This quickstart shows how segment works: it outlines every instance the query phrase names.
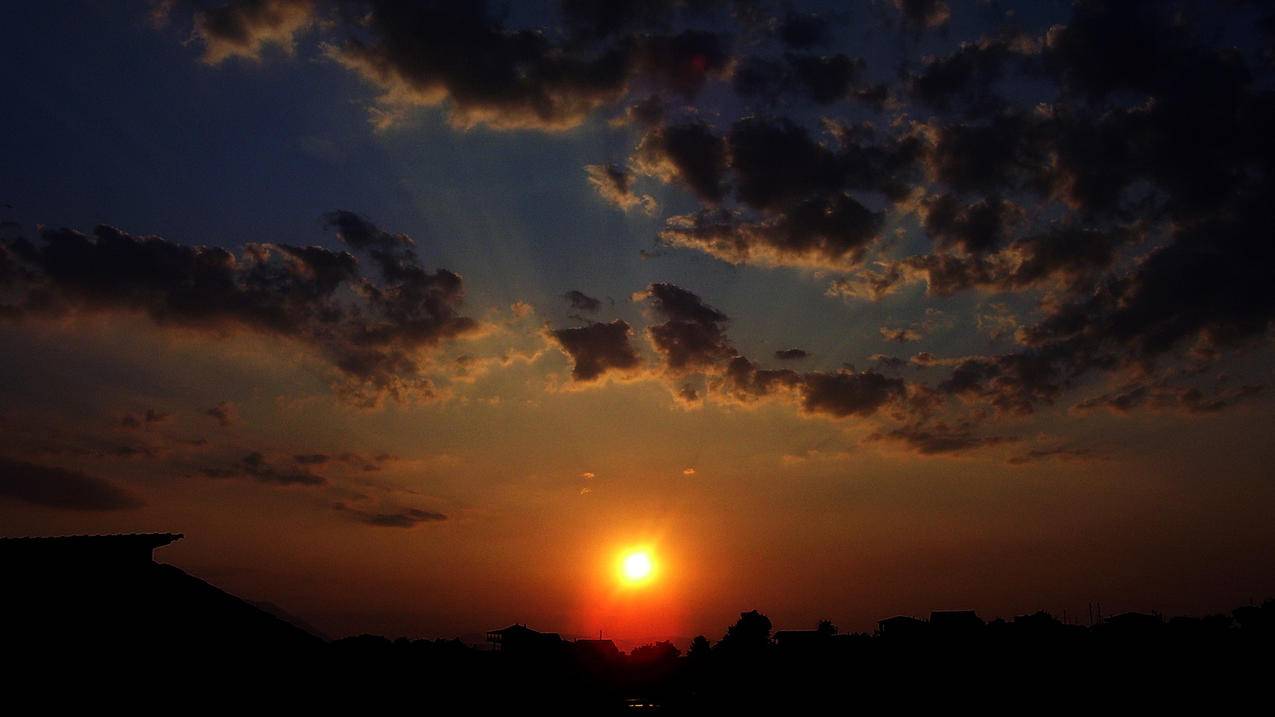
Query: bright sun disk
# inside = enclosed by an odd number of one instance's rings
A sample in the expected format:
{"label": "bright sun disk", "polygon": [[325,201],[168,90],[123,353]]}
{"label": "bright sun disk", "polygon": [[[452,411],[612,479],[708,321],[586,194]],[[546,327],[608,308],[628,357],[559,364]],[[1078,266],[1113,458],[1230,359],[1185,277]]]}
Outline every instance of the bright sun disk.
{"label": "bright sun disk", "polygon": [[652,560],[646,552],[638,551],[624,556],[622,564],[622,575],[628,582],[640,582],[650,577],[653,567]]}

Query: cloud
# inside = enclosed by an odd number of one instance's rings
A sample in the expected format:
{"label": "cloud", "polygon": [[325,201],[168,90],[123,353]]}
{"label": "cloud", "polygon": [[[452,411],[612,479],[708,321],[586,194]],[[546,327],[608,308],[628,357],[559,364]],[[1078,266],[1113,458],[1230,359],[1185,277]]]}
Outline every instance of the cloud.
{"label": "cloud", "polygon": [[625,211],[639,207],[648,215],[656,215],[659,209],[657,201],[650,194],[638,195],[633,190],[633,173],[615,163],[605,165],[587,165],[585,168],[588,180],[602,198]]}
{"label": "cloud", "polygon": [[1063,446],[1056,446],[1047,448],[1035,449],[1010,457],[1006,462],[1012,465],[1024,465],[1051,460],[1057,460],[1067,462],[1087,462],[1106,459],[1106,455],[1096,450],[1087,448]]}
{"label": "cloud", "polygon": [[612,371],[625,372],[634,370],[641,365],[641,360],[631,343],[632,330],[625,321],[617,319],[609,323],[596,322],[583,326],[548,331],[547,335],[573,361],[572,378],[578,382],[592,382]]}
{"label": "cloud", "polygon": [[386,454],[381,454],[369,457],[362,454],[350,452],[341,452],[339,453],[319,453],[297,454],[292,456],[293,463],[303,466],[312,466],[327,465],[338,463],[366,472],[380,471],[385,463],[395,461],[396,457]]}
{"label": "cloud", "polygon": [[901,343],[919,341],[922,337],[920,332],[911,328],[895,328],[882,326],[879,331],[883,339],[887,341]]}
{"label": "cloud", "polygon": [[962,42],[958,49],[947,55],[927,58],[920,72],[908,75],[907,84],[911,97],[933,110],[945,111],[961,108],[967,116],[990,115],[1007,102],[996,90],[996,84],[1006,77],[1010,69],[1018,69],[1026,73],[1035,69],[1033,61],[1040,50],[1039,43],[1024,35],[1012,35],[1007,37],[982,38],[976,42]]}
{"label": "cloud", "polygon": [[808,351],[798,348],[790,348],[775,351],[774,356],[777,360],[786,361],[791,361],[802,360],[810,356]]}
{"label": "cloud", "polygon": [[366,276],[358,259],[349,252],[285,244],[248,244],[237,254],[219,247],[183,245],[154,236],[135,236],[109,226],[98,226],[91,237],[68,229],[43,229],[39,244],[16,238],[0,243],[24,270],[16,285],[17,301],[0,314],[16,318],[35,318],[81,312],[133,312],[145,314],[157,324],[217,332],[241,328],[309,344],[335,371],[334,388],[344,400],[372,408],[388,397],[401,401],[432,396],[432,382],[421,371],[416,354],[451,339],[478,331],[479,323],[458,313],[464,294],[462,277],[443,268],[431,273],[422,267],[409,237],[389,234],[355,213],[339,210],[324,217],[343,242],[368,259],[376,271]]}
{"label": "cloud", "polygon": [[1002,246],[1015,224],[1021,222],[1023,215],[1021,208],[1009,201],[1002,199],[984,199],[964,206],[953,195],[940,195],[929,199],[924,204],[924,228],[938,248],[945,250],[956,250],[964,254],[979,255],[988,253]]}
{"label": "cloud", "polygon": [[[719,137],[701,122],[692,125],[697,158],[712,157],[712,161],[686,162],[668,151],[663,127],[644,137],[634,158],[637,169],[669,182],[681,178],[706,205],[697,212],[669,217],[659,237],[668,246],[695,249],[731,263],[830,268],[844,271],[856,266],[876,241],[883,227],[885,214],[864,204],[852,192],[876,193],[890,201],[903,200],[908,193],[907,180],[918,166],[920,142],[914,137],[880,140],[869,127],[825,123],[826,141],[818,141],[803,127],[783,118],[748,117],[734,122],[724,137]],[[732,187],[737,206],[726,206],[727,186]],[[719,159],[717,146],[725,147]]]}
{"label": "cloud", "polygon": [[900,12],[905,26],[915,31],[937,28],[944,26],[949,22],[951,15],[951,10],[946,0],[893,0],[894,7]]}
{"label": "cloud", "polygon": [[779,24],[778,31],[779,38],[787,48],[802,49],[828,44],[834,38],[832,30],[834,19],[827,15],[816,12],[800,12],[787,6]]}
{"label": "cloud", "polygon": [[920,254],[893,261],[879,261],[874,269],[861,269],[852,277],[835,280],[827,293],[847,298],[877,300],[912,282],[924,282],[929,296],[947,296],[974,289],[992,292],[1018,292],[1050,286],[1078,293],[1090,288],[1116,260],[1121,247],[1136,240],[1141,234],[1131,228],[1117,227],[1105,230],[1055,226],[1016,240],[991,254],[957,253]]}
{"label": "cloud", "polygon": [[861,58],[853,58],[841,53],[826,55],[789,52],[778,58],[755,56],[746,57],[737,64],[732,79],[732,87],[739,96],[749,99],[758,99],[770,104],[777,103],[783,95],[794,95],[819,105],[830,105],[852,96],[866,97],[865,91],[870,89],[862,83],[865,64]]}
{"label": "cloud", "polygon": [[648,327],[647,332],[653,346],[663,358],[666,367],[675,373],[711,368],[736,354],[724,331],[728,318],[725,314],[705,304],[699,296],[676,285],[665,283],[653,283],[645,290],[634,295],[634,300],[649,300],[655,314],[665,321]]}
{"label": "cloud", "polygon": [[958,426],[949,426],[941,421],[928,426],[918,425],[906,426],[883,433],[874,434],[867,440],[874,441],[892,441],[897,442],[922,455],[959,455],[983,448],[1013,442],[1019,439],[1003,436],[977,435],[966,427]]}
{"label": "cloud", "polygon": [[885,405],[901,398],[906,390],[902,379],[891,377],[869,370],[864,372],[839,371],[834,373],[811,372],[803,375],[802,396],[802,409],[809,413],[824,414],[839,418],[851,416],[869,416]]}
{"label": "cloud", "polygon": [[872,371],[858,372],[843,370],[831,373],[818,371],[801,373],[788,369],[763,369],[740,355],[731,360],[723,374],[712,384],[717,392],[733,400],[746,403],[773,396],[784,397],[795,402],[804,413],[835,418],[860,417],[870,416],[882,408],[902,400],[906,393],[906,386],[903,380]]}
{"label": "cloud", "polygon": [[298,463],[298,467],[290,469],[280,469],[271,464],[262,453],[254,451],[243,457],[239,462],[225,468],[205,468],[200,472],[207,478],[248,478],[262,483],[286,486],[298,485],[305,486],[322,486],[328,482],[325,478],[309,471],[306,464]]}
{"label": "cloud", "polygon": [[1079,412],[1088,412],[1103,408],[1116,415],[1126,415],[1139,408],[1147,407],[1160,411],[1194,415],[1219,412],[1249,398],[1265,393],[1265,386],[1253,384],[1219,389],[1211,394],[1205,392],[1196,387],[1173,386],[1163,381],[1150,382],[1138,382],[1126,385],[1115,391],[1081,401],[1074,408]]}
{"label": "cloud", "polygon": [[703,121],[692,121],[673,125],[657,127],[644,136],[634,155],[634,166],[643,174],[656,177],[665,182],[676,181],[684,185],[703,201],[713,203],[721,202],[725,195],[724,181],[727,163],[727,148],[725,142]]}
{"label": "cloud", "polygon": [[[1227,41],[1234,14],[1204,5],[1086,0],[1040,36],[1008,30],[957,43],[933,57],[903,57],[898,69],[873,66],[833,45],[840,19],[782,6],[571,2],[560,7],[561,28],[509,27],[481,4],[369,3],[366,12],[340,14],[327,28],[329,54],[380,88],[386,118],[411,106],[445,105],[455,126],[550,130],[573,128],[601,109],[636,138],[632,154],[620,164],[589,164],[586,171],[596,191],[619,207],[658,210],[633,188],[641,175],[687,189],[675,214],[664,218],[658,241],[734,264],[811,268],[832,297],[878,300],[920,283],[932,298],[977,291],[996,295],[996,310],[976,316],[981,332],[1019,343],[1002,354],[928,366],[948,373],[931,391],[987,413],[1025,413],[1058,400],[1092,373],[1151,376],[1159,366],[1228,356],[1260,344],[1275,317],[1275,295],[1267,276],[1275,258],[1270,240],[1274,109],[1267,53]],[[725,317],[706,321],[664,318],[647,332],[670,370],[709,372],[740,397],[772,392],[802,396],[808,381],[741,362],[725,333]],[[427,378],[413,371],[412,353],[444,337],[372,348],[347,333],[288,332],[275,326],[316,326],[289,310],[253,314],[251,325],[303,338],[375,395],[431,392]],[[270,263],[305,265],[316,280],[269,295],[317,294],[330,304],[333,284],[367,297],[359,263],[309,248],[272,246]],[[1156,389],[1149,387],[1107,401],[1113,405],[1227,407],[1231,392]],[[19,286],[48,283],[28,244],[6,240],[0,253],[0,281]],[[911,32],[955,27],[944,0],[894,0],[902,26]],[[30,297],[47,302],[0,306],[0,316],[55,310],[67,300],[62,289]],[[352,251],[415,260],[408,244],[381,241]],[[234,261],[239,276],[256,258],[207,254],[206,263]],[[928,329],[908,324],[888,327],[900,339]],[[440,271],[434,284],[445,297],[449,277]],[[236,306],[217,295],[196,305]],[[156,311],[134,297],[134,310]],[[843,106],[868,98],[875,106]],[[165,307],[165,321],[182,314]]]}
{"label": "cloud", "polygon": [[109,511],[135,509],[145,504],[137,494],[103,479],[75,470],[39,465],[0,456],[0,496],[19,500],[39,506],[62,509],[88,511]]}
{"label": "cloud", "polygon": [[601,301],[595,298],[589,296],[577,290],[572,290],[565,293],[563,298],[567,301],[571,308],[577,311],[596,313],[601,307]]}
{"label": "cloud", "polygon": [[[712,33],[689,29],[673,35],[638,32],[582,41],[572,37],[560,44],[552,34],[531,28],[507,28],[489,13],[485,3],[408,3],[373,0],[357,21],[344,23],[344,40],[328,45],[328,56],[381,89],[379,124],[391,124],[407,107],[448,105],[451,124],[466,128],[482,125],[498,130],[531,129],[554,131],[576,127],[598,108],[616,104],[628,94],[630,82],[641,83],[688,97],[694,95],[710,77],[720,75],[728,65],[727,40]],[[578,12],[567,13],[579,27],[597,25]],[[610,34],[627,25],[625,21],[602,21]]]}
{"label": "cloud", "polygon": [[231,426],[237,423],[239,419],[238,409],[234,403],[227,401],[223,401],[206,410],[205,414],[217,420],[219,425],[224,428]]}
{"label": "cloud", "polygon": [[389,512],[367,511],[356,508],[344,503],[335,503],[332,508],[350,515],[360,522],[377,527],[400,528],[412,528],[423,523],[439,522],[447,520],[447,516],[441,513],[414,508],[404,508]]}
{"label": "cloud", "polygon": [[199,11],[195,19],[195,33],[204,45],[204,62],[216,65],[234,56],[257,61],[265,45],[274,45],[291,55],[296,35],[315,23],[313,0],[234,0],[224,5]]}

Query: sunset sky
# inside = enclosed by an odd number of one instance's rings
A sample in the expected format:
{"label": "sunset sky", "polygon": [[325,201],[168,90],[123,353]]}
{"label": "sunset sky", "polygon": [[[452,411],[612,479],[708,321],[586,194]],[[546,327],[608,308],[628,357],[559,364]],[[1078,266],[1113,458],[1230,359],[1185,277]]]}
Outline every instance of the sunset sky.
{"label": "sunset sky", "polygon": [[[638,640],[720,634],[743,610],[760,609],[779,627],[810,628],[820,617],[859,631],[888,616],[970,607],[986,618],[1044,609],[1085,620],[1087,607],[1200,614],[1275,596],[1274,427],[1275,15],[1265,3],[891,0],[823,4],[759,0],[437,3],[300,0],[5,3],[0,61],[0,341],[0,535],[175,531],[186,537],[155,556],[247,599],[275,603],[331,635],[473,636],[517,621],[550,631]],[[652,574],[626,581],[622,559],[646,550]]]}

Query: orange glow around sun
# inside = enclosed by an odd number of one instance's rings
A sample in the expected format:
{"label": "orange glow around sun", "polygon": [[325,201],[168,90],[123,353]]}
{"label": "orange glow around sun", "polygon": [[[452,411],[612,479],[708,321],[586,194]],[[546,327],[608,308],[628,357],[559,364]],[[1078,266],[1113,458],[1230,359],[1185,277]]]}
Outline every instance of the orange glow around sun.
{"label": "orange glow around sun", "polygon": [[630,586],[639,586],[649,583],[654,577],[656,570],[655,562],[649,550],[643,549],[634,549],[622,553],[619,562],[618,570],[620,579],[623,584]]}

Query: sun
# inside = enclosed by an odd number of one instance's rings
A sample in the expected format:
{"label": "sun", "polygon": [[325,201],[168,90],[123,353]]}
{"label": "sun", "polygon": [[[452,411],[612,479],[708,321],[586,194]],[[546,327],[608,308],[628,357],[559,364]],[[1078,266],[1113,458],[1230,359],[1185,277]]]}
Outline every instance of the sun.
{"label": "sun", "polygon": [[655,569],[655,565],[650,553],[645,550],[635,550],[623,554],[620,561],[619,572],[622,582],[631,585],[638,585],[648,582],[653,576]]}

